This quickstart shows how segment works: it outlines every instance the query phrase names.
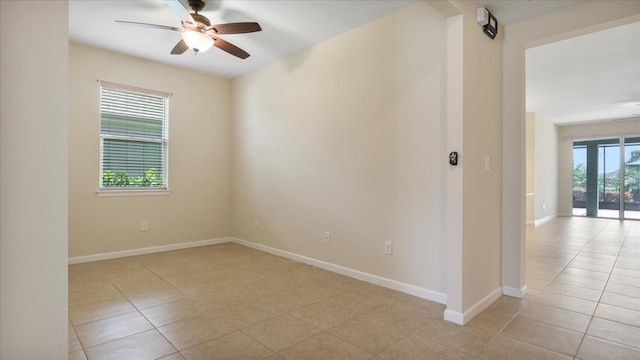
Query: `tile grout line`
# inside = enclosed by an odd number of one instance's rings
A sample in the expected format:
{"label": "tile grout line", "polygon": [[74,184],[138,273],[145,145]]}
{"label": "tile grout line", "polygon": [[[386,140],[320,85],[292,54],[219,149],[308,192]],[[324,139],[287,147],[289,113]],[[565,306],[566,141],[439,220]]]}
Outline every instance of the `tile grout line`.
{"label": "tile grout line", "polygon": [[[519,310],[491,337],[487,343],[491,342],[501,334],[502,334],[505,329],[521,314],[537,295],[530,297],[527,303],[523,308]],[[545,247],[550,247],[562,238],[569,234],[574,230],[570,230],[557,237],[556,240],[549,244],[545,244]],[[517,339],[515,339],[507,335],[503,335],[511,339],[519,342],[525,344],[532,346],[549,351],[555,351],[536,345],[527,343]],[[575,256],[565,265],[564,265],[558,274],[565,269],[568,264],[573,260]],[[551,282],[557,275],[557,273],[545,286],[540,292],[542,292]],[[546,258],[549,256],[541,256],[540,257]],[[527,246],[525,243],[525,247]]]}
{"label": "tile grout line", "polygon": [[[591,237],[587,243],[585,243],[579,251],[577,251],[576,255],[572,256],[570,260],[562,268],[556,275],[551,278],[545,286],[541,289],[539,293],[531,297],[531,298],[530,302],[534,302],[532,301],[550,285],[563,271],[567,269],[569,265],[584,249],[584,248],[588,246],[598,234],[600,234],[606,225],[605,224],[592,238]],[[561,238],[567,235],[568,233],[567,233],[563,235],[562,235],[557,241]],[[575,230],[573,229],[568,232],[570,233],[571,232]],[[551,245],[547,245],[548,248]]]}
{"label": "tile grout line", "polygon": [[[600,305],[602,297],[603,297],[610,279],[612,275],[616,263],[618,259],[626,241],[630,227],[626,232],[624,238],[616,256],[616,261],[615,259],[614,265],[609,273],[602,292],[597,302],[597,304],[587,326],[580,342],[574,358],[575,360],[583,344],[594,318],[598,308]],[[607,339],[602,339],[605,340]]]}
{"label": "tile grout line", "polygon": [[[122,338],[112,340],[103,344],[105,344],[131,336],[139,334],[150,330],[154,330],[162,336],[176,351],[182,355],[175,345],[168,340],[158,329],[153,322],[149,319],[142,313],[141,309],[132,302],[113,281],[112,282],[110,278],[109,282],[120,294],[135,310],[138,314],[144,318],[152,327],[152,329],[147,330],[132,334]],[[166,281],[163,277],[159,275],[149,268],[136,260],[132,260],[136,263],[140,265],[145,269],[149,271],[163,280]],[[166,356],[171,355],[170,353]]]}
{"label": "tile grout line", "polygon": [[[177,352],[171,354],[179,353],[181,357],[186,358],[183,353],[183,351],[199,346],[207,342],[216,340],[233,333],[224,334],[218,337],[204,341],[201,343],[195,344],[184,349],[180,349],[164,335],[154,323],[136,306],[132,302],[132,306],[152,325],[154,330],[162,336]],[[182,293],[185,297],[197,302],[194,298],[189,295],[185,294],[166,279],[161,275],[151,269],[144,264],[134,260],[143,267],[166,282],[170,285],[175,288]],[[194,316],[184,319],[160,326],[161,327],[176,323],[180,321],[191,319],[198,317],[198,315],[194,315]],[[180,301],[180,299],[175,300],[165,303],[156,305],[154,306],[158,306],[166,304],[170,302]],[[234,332],[241,331],[238,327]],[[129,300],[123,293],[122,295]]]}
{"label": "tile grout line", "polygon": [[[592,237],[584,244],[580,250],[576,252],[567,263],[562,268],[556,275],[552,277],[546,285],[541,289],[539,293],[532,297],[525,307],[518,312],[499,332],[498,334],[502,332],[523,310],[538,296],[562,273],[571,263],[604,229],[608,224],[606,224]],[[590,319],[589,325],[585,328],[585,332],[582,334],[582,338],[577,348],[575,354],[571,357],[575,359],[579,351],[587,331],[591,322]],[[556,241],[546,245],[547,248],[551,247],[552,245],[556,243],[562,238],[569,234],[576,229],[572,228],[571,230],[558,237]],[[596,309],[594,309],[594,313],[597,308],[596,304]],[[551,307],[558,308],[553,306]],[[605,286],[606,289],[606,283]]]}

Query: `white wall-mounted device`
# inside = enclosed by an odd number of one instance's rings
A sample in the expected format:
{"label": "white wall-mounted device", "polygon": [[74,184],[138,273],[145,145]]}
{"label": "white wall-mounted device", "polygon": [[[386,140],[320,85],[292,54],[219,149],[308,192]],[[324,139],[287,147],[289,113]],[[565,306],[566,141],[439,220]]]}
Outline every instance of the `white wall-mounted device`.
{"label": "white wall-mounted device", "polygon": [[483,31],[492,39],[496,37],[498,30],[498,23],[496,17],[486,8],[482,7],[477,9],[477,14],[476,19],[478,24],[483,27]]}
{"label": "white wall-mounted device", "polygon": [[477,23],[481,26],[487,25],[489,21],[489,12],[486,8],[482,7],[477,9]]}

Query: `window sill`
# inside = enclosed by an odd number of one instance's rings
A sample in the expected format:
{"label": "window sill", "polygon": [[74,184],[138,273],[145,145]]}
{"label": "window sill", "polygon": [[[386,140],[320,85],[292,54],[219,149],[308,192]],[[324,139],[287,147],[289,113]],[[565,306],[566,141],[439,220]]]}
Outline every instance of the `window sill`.
{"label": "window sill", "polygon": [[171,191],[165,187],[160,189],[100,189],[96,191],[97,197],[110,197],[143,196],[163,196],[170,195]]}

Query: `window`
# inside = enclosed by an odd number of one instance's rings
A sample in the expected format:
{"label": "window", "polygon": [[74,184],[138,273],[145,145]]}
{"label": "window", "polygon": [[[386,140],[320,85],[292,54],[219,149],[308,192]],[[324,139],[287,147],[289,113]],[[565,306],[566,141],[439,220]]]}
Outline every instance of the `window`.
{"label": "window", "polygon": [[149,90],[136,88],[100,81],[100,190],[140,190],[144,191],[168,189],[168,94]]}

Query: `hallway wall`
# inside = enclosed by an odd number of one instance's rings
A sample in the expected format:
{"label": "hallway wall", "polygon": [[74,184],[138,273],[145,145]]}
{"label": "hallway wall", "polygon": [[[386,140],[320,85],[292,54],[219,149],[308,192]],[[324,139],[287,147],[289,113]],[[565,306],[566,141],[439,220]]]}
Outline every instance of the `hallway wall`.
{"label": "hallway wall", "polygon": [[558,208],[557,204],[558,194],[558,133],[556,125],[547,119],[536,113],[535,118],[535,183],[534,218],[536,222],[547,220],[554,217],[558,214]]}

